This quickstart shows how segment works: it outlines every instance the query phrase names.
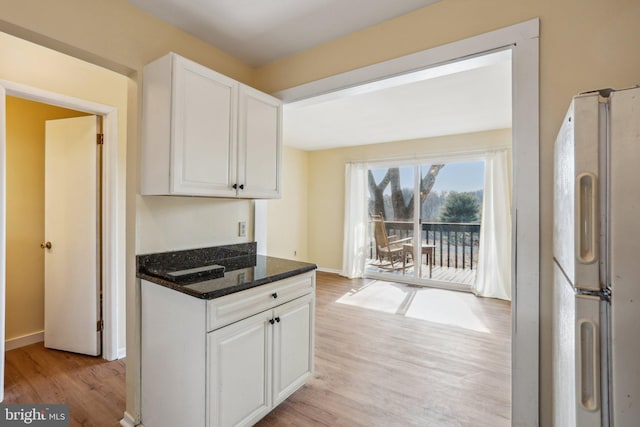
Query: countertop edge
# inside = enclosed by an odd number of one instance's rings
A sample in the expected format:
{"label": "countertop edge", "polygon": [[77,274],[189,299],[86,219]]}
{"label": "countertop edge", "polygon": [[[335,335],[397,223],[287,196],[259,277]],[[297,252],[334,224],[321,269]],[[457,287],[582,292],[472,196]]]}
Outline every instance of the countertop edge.
{"label": "countertop edge", "polygon": [[155,284],[169,288],[178,292],[192,296],[199,299],[209,300],[232,294],[238,292],[274,282],[318,269],[316,264],[307,264],[282,273],[275,274],[267,277],[249,282],[236,286],[204,293],[192,290],[184,285],[179,284],[154,276],[146,274],[142,272],[138,272],[136,276],[138,278]]}

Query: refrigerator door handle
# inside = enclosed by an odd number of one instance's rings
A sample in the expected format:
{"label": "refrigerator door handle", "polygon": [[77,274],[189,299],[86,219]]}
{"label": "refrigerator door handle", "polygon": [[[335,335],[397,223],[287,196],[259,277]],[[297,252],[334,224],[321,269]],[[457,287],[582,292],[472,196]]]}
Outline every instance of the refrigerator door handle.
{"label": "refrigerator door handle", "polygon": [[576,249],[575,252],[579,262],[583,264],[590,264],[596,261],[598,256],[598,192],[597,177],[592,173],[580,173],[576,179],[576,187],[575,195],[576,199],[575,220]]}
{"label": "refrigerator door handle", "polygon": [[583,408],[589,411],[595,411],[599,409],[600,398],[599,395],[600,388],[599,363],[599,335],[597,326],[592,320],[586,319],[582,319],[577,322],[576,347],[576,355],[578,359],[576,366],[577,382],[576,386],[577,400]]}

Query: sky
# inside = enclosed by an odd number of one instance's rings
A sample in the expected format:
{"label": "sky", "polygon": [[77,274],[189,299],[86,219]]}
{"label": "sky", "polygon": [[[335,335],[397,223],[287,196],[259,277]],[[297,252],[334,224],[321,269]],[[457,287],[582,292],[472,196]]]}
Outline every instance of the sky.
{"label": "sky", "polygon": [[[484,170],[484,161],[477,161],[475,162],[464,162],[448,163],[440,171],[437,177],[432,191],[455,191],[462,192],[479,190],[483,188]],[[413,188],[413,166],[404,166],[400,168],[400,174],[401,186],[404,188]],[[377,169],[371,169],[378,184],[386,172],[388,168],[381,168]],[[421,173],[423,177],[431,165],[427,164],[422,166]],[[387,193],[391,189],[387,186]]]}

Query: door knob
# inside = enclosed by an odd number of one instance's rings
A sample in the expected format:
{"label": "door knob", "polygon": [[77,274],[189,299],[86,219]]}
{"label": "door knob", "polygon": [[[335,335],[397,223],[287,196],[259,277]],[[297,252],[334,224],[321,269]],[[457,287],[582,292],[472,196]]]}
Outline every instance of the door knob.
{"label": "door knob", "polygon": [[41,243],[41,248],[51,249],[52,247],[52,243],[49,241]]}

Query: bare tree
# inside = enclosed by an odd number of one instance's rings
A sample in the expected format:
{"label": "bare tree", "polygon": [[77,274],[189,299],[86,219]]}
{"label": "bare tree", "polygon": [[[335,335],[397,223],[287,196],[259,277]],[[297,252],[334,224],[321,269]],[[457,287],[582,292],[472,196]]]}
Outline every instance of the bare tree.
{"label": "bare tree", "polygon": [[373,206],[373,210],[372,214],[384,214],[385,210],[384,205],[384,200],[383,193],[390,181],[389,169],[379,184],[376,184],[375,179],[370,169],[368,171],[368,179],[369,191],[374,203]]}
{"label": "bare tree", "polygon": [[[373,213],[385,213],[384,197],[383,194],[387,186],[391,185],[391,199],[394,218],[399,219],[408,219],[413,218],[414,206],[414,198],[413,193],[406,204],[400,182],[400,175],[399,168],[389,168],[380,183],[376,183],[371,170],[368,171],[368,183],[370,195],[373,201]],[[431,165],[428,171],[420,181],[420,207],[423,204],[434,185],[439,172],[444,166],[442,163],[437,165]]]}

